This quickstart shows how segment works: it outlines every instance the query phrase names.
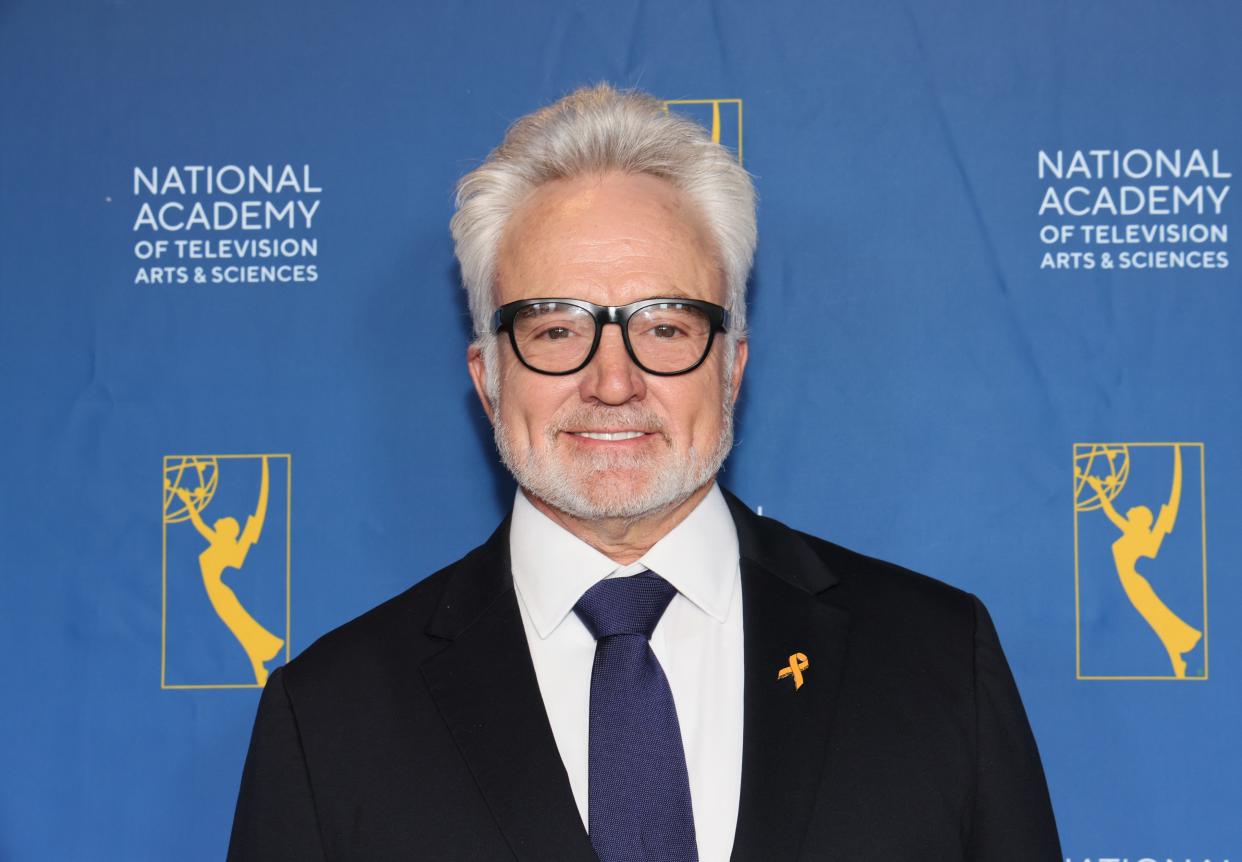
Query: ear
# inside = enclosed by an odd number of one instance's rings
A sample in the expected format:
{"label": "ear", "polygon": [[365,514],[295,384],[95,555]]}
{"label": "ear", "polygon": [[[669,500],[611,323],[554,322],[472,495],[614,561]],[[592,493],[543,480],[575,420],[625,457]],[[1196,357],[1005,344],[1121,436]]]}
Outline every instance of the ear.
{"label": "ear", "polygon": [[736,346],[732,371],[731,387],[732,391],[732,399],[735,405],[738,398],[748,357],[748,340],[740,339]]}
{"label": "ear", "polygon": [[493,406],[487,392],[486,381],[486,367],[482,349],[473,343],[467,348],[467,365],[477,395],[489,420],[494,424],[494,417]]}

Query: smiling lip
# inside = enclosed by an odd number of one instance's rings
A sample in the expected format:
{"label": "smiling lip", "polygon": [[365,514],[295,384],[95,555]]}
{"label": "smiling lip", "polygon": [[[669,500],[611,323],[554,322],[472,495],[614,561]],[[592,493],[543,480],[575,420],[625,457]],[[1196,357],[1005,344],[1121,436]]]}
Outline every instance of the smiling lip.
{"label": "smiling lip", "polygon": [[578,439],[604,442],[622,442],[644,438],[652,435],[652,432],[633,430],[593,431],[573,431],[565,432]]}

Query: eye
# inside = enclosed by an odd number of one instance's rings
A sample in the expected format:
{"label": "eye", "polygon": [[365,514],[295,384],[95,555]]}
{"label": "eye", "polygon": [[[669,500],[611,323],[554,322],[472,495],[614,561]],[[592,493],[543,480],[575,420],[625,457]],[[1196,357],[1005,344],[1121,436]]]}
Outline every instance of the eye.
{"label": "eye", "polygon": [[694,307],[679,303],[667,302],[646,307],[631,320],[631,334],[655,340],[666,341],[678,340],[699,335],[705,322],[700,311]]}
{"label": "eye", "polygon": [[533,326],[519,330],[519,334],[524,341],[535,341],[551,343],[561,343],[580,338],[590,338],[593,333],[585,328],[585,322],[560,318],[540,322],[538,326]]}

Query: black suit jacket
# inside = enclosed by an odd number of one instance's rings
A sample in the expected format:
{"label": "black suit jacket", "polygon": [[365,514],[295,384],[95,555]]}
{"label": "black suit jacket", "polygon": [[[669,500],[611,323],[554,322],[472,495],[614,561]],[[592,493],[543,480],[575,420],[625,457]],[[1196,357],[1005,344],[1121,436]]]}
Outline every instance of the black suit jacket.
{"label": "black suit jacket", "polygon": [[[738,531],[741,559],[745,665],[743,771],[733,860],[999,860],[1060,860],[1060,850],[1042,768],[1022,705],[987,611],[972,595],[758,517],[726,494]],[[595,860],[546,717],[511,581],[507,520],[484,545],[393,599],[327,635],[270,677],[262,696],[244,771],[229,853],[229,860]],[[797,651],[809,658],[802,688],[776,675]]]}

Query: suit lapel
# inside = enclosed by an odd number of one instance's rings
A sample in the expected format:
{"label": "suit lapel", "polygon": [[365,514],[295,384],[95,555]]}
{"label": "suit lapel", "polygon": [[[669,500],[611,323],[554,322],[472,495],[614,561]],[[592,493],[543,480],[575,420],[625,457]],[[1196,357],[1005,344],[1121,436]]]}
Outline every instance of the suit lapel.
{"label": "suit lapel", "polygon": [[449,642],[445,649],[423,663],[422,672],[431,693],[491,811],[518,860],[596,860],[581,820],[545,711],[526,641],[509,569],[507,520],[484,546],[462,561],[446,588],[440,607],[428,632]]}
{"label": "suit lapel", "polygon": [[[731,495],[726,494],[738,528],[741,557],[744,637],[744,687],[743,778],[732,860],[793,860],[798,856],[820,786],[825,755],[845,659],[849,614],[825,601],[823,594],[838,582],[822,560],[796,534],[768,526]],[[793,673],[778,679],[778,674],[797,652],[807,657],[802,688],[795,688]]]}

